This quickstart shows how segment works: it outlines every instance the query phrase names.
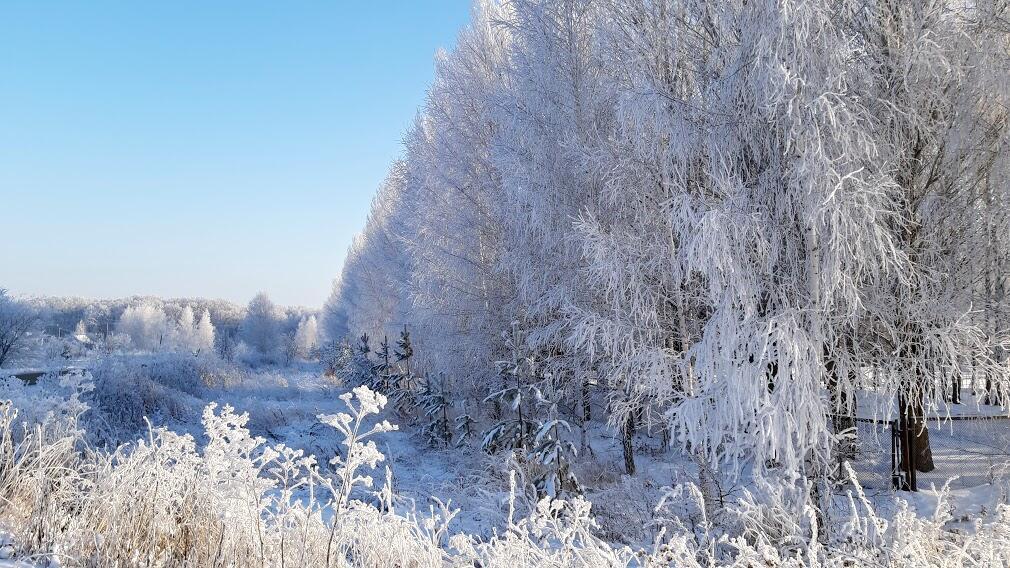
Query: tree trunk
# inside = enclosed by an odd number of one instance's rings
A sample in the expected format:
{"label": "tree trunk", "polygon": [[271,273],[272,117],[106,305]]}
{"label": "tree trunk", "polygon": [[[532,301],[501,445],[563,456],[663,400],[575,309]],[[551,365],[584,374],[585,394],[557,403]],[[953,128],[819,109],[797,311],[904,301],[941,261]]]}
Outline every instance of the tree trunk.
{"label": "tree trunk", "polygon": [[703,504],[705,508],[705,519],[710,523],[722,508],[723,504],[722,493],[717,480],[711,466],[702,452],[698,451],[693,451],[693,457],[698,468],[699,476],[699,488],[702,494]]}
{"label": "tree trunk", "polygon": [[[921,360],[921,348],[919,343],[912,343],[903,348],[902,358],[912,366],[911,375],[903,392],[899,393],[899,423],[902,433],[902,468],[912,482],[910,490],[915,490],[915,472],[929,472],[935,468],[932,458],[928,432],[924,418],[923,400],[925,387],[924,369]],[[909,337],[922,337],[922,329],[917,325],[910,325]]]}
{"label": "tree trunk", "polygon": [[923,416],[924,412],[921,400],[921,394],[916,394],[913,401],[904,396],[899,397],[899,426],[901,430],[901,440],[902,446],[900,467],[906,474],[909,485],[906,489],[916,491],[915,472],[921,472],[926,473],[934,470],[935,466],[932,457],[928,431]]}
{"label": "tree trunk", "polygon": [[634,412],[629,412],[627,418],[624,428],[622,430],[622,442],[625,468],[628,475],[634,475],[636,470],[633,452],[633,438],[635,430],[635,425]]}

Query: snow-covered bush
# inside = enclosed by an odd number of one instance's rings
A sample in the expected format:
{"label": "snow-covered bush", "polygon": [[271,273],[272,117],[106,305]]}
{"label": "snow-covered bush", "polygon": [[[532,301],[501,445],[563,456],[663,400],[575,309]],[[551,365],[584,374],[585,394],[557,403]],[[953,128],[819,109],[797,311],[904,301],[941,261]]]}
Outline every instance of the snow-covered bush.
{"label": "snow-covered bush", "polygon": [[165,421],[195,421],[203,404],[201,400],[211,389],[234,388],[249,379],[246,372],[211,355],[196,357],[188,353],[161,353],[148,357],[122,356],[109,356],[98,360],[92,371],[96,387],[89,397],[94,410],[86,417],[91,427],[90,432],[104,442],[119,442],[131,439],[146,426],[145,418],[159,424]]}
{"label": "snow-covered bush", "polygon": [[89,397],[89,402],[95,410],[86,417],[90,425],[89,432],[97,442],[117,444],[131,439],[145,429],[148,417],[156,422],[167,420],[188,420],[198,412],[202,404],[193,394],[199,384],[199,375],[194,367],[173,357],[143,360],[123,357],[108,357],[99,361],[92,371],[96,387]]}
{"label": "snow-covered bush", "polygon": [[0,400],[7,400],[17,417],[12,419],[12,424],[20,426],[22,431],[14,434],[19,437],[24,434],[24,430],[30,430],[45,424],[58,424],[75,429],[80,416],[89,408],[84,400],[94,388],[92,376],[84,371],[75,371],[61,376],[53,373],[43,375],[30,384],[14,377],[3,377],[0,372]]}
{"label": "snow-covered bush", "polygon": [[727,523],[708,523],[702,492],[689,485],[671,490],[656,511],[663,523],[649,550],[615,546],[599,538],[588,499],[542,499],[526,514],[518,514],[521,485],[513,473],[506,525],[486,538],[449,530],[457,511],[439,501],[423,515],[396,497],[388,468],[383,486],[374,489],[371,471],[385,458],[371,438],[395,428],[386,422],[371,422],[387,401],[363,386],[341,397],[348,411],[319,417],[343,436],[344,452],[332,459],[333,472],[320,472],[313,457],[283,445],[270,446],[247,430],[248,415],[211,404],[202,413],[205,441],[153,427],[139,440],[110,452],[85,449],[77,419],[86,409],[78,395],[87,390],[86,377],[76,376],[63,381],[70,393],[44,421],[27,430],[17,425],[17,410],[9,401],[0,406],[0,527],[10,538],[4,549],[15,558],[69,565],[112,566],[388,566],[581,567],[618,566],[749,567],[753,566],[838,567],[869,565],[966,567],[1006,565],[1010,558],[1010,508],[1000,503],[968,531],[949,531],[950,510],[941,491],[934,514],[924,516],[900,499],[892,516],[882,515],[857,485],[833,508],[831,530],[822,532],[813,509],[791,509],[800,499],[787,493],[808,491],[805,480],[773,479],[758,492],[746,492],[726,507]]}

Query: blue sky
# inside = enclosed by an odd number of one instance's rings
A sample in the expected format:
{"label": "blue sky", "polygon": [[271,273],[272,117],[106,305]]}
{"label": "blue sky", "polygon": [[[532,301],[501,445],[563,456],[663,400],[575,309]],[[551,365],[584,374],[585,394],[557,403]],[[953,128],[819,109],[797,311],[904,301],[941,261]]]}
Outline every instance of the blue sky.
{"label": "blue sky", "polygon": [[0,224],[8,240],[0,255],[0,285],[16,293],[113,297],[137,294],[216,297],[245,302],[260,289],[282,304],[320,305],[324,300],[351,239],[364,223],[371,197],[398,152],[432,76],[434,54],[439,47],[449,47],[469,17],[470,0],[379,1],[164,1],[160,2],[3,0],[0,4]]}

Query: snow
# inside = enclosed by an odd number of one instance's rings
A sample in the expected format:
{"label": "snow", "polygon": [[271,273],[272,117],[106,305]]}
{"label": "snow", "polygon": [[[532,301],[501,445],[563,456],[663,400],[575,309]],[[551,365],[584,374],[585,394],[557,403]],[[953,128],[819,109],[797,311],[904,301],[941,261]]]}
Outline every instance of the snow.
{"label": "snow", "polygon": [[[536,501],[523,491],[510,499],[510,470],[522,475],[522,465],[501,455],[488,455],[473,448],[431,448],[417,423],[387,405],[374,419],[399,424],[401,429],[375,434],[375,450],[386,457],[377,470],[370,472],[367,464],[362,471],[381,481],[384,464],[391,466],[394,501],[398,510],[440,511],[443,503],[460,510],[447,525],[451,534],[470,534],[483,540],[494,539],[507,524],[511,508],[519,517],[537,509]],[[623,454],[619,436],[603,423],[593,422],[572,466],[589,498],[596,523],[593,533],[613,546],[648,550],[656,536],[656,523],[667,522],[668,508],[661,515],[655,508],[673,486],[688,485],[698,478],[697,463],[674,450],[662,450],[659,437],[642,430],[635,438],[637,474],[631,477],[622,472]],[[350,387],[333,382],[316,364],[303,363],[289,367],[270,367],[244,371],[244,379],[233,384],[195,391],[200,397],[193,408],[197,410],[209,402],[234,405],[236,412],[250,411],[247,426],[253,435],[265,436],[268,444],[281,443],[323,457],[345,454],[340,438],[327,422],[338,424]],[[919,518],[934,518],[939,504],[943,531],[972,534],[997,520],[998,507],[1007,501],[1006,488],[1000,483],[981,483],[975,487],[956,486],[946,494],[921,480],[922,491],[912,496],[870,487],[871,503],[887,518],[897,522],[905,501]],[[156,417],[154,425],[189,434],[201,448],[208,441],[198,414],[183,413]],[[743,499],[758,488],[746,476],[730,482],[724,478],[719,493],[727,500]],[[149,368],[165,365],[172,369],[178,356],[139,355],[126,358]],[[672,509],[680,522],[699,523],[698,510],[682,504]],[[23,387],[29,392],[60,391],[52,376],[35,387]],[[148,435],[139,430],[119,433],[124,440]],[[847,508],[843,490],[834,499],[840,512]],[[377,503],[368,493],[355,491],[352,498]],[[1,566],[32,566],[6,558]],[[297,497],[307,504],[309,495],[303,487]],[[323,521],[332,522],[333,512],[323,511]],[[106,369],[98,360],[88,366]],[[366,401],[363,408],[376,408]]]}
{"label": "snow", "polygon": [[[1010,471],[1010,418],[1005,407],[983,404],[983,397],[972,392],[967,381],[962,391],[960,404],[950,404],[936,410],[926,421],[935,470],[916,473],[919,487],[942,486],[949,482],[951,487],[960,489],[985,486],[1005,478]],[[894,398],[862,390],[857,397],[857,456],[853,464],[865,488],[872,490],[888,490],[891,486],[891,424],[896,418]]]}

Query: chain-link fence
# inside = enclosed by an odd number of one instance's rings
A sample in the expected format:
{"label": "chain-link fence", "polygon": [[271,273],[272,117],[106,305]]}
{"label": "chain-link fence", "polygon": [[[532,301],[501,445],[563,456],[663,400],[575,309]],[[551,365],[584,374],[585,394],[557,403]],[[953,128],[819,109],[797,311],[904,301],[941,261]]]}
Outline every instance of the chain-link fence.
{"label": "chain-link fence", "polygon": [[[923,420],[928,432],[928,447],[932,457],[933,470],[926,472],[916,470],[912,487],[924,489],[934,486],[938,488],[951,479],[951,488],[963,488],[983,485],[1010,476],[1010,417],[964,415],[941,419],[927,418]],[[908,475],[902,459],[902,443],[907,437],[902,436],[899,420],[884,420],[858,417],[853,419],[855,436],[848,457],[862,486],[871,490],[887,490],[898,487],[907,489]],[[924,445],[926,437],[919,435],[914,443]]]}

